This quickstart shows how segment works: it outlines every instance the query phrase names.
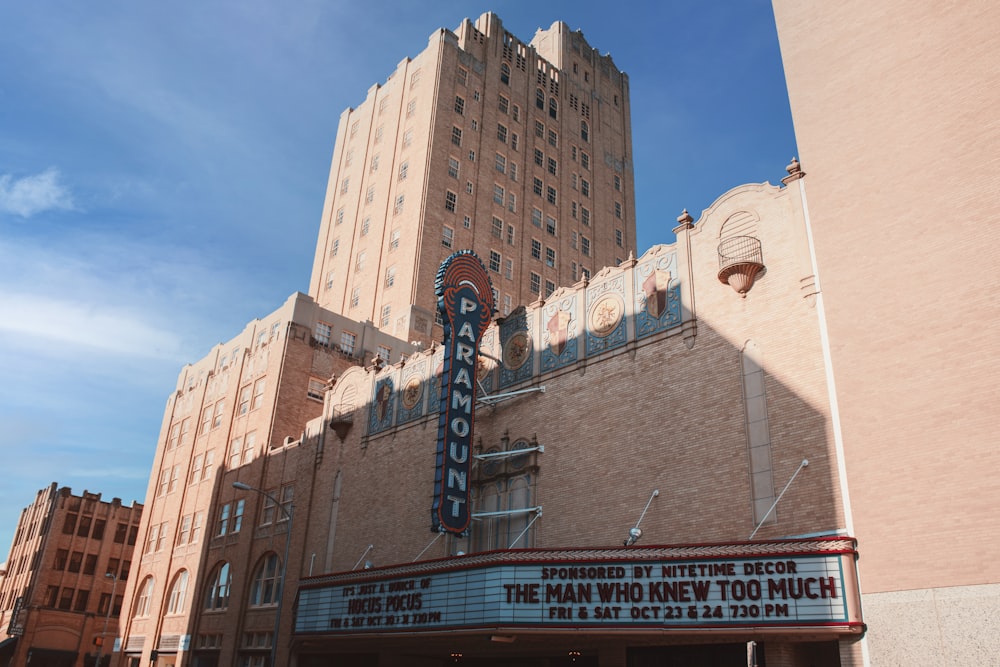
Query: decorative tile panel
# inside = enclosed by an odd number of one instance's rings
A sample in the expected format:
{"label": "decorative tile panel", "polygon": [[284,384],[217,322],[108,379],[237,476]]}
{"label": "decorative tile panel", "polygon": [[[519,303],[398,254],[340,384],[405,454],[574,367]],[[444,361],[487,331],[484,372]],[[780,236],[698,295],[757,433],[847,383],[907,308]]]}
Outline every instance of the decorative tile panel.
{"label": "decorative tile panel", "polygon": [[517,309],[507,318],[503,321],[500,327],[500,337],[503,363],[500,372],[500,387],[507,387],[531,378],[534,371],[534,346],[532,333],[534,320],[534,311],[529,312],[523,309]]}
{"label": "decorative tile panel", "polygon": [[551,302],[545,304],[541,312],[541,371],[554,370],[575,362],[578,358],[578,341],[580,325],[577,293],[560,291],[554,293]]}
{"label": "decorative tile panel", "polygon": [[622,346],[627,342],[627,319],[625,315],[625,277],[620,271],[617,275],[613,274],[605,280],[590,285],[587,289],[586,353],[588,357]]}
{"label": "decorative tile panel", "polygon": [[633,268],[635,311],[635,326],[636,338],[640,339],[681,324],[680,283],[678,276],[676,252],[661,246],[650,253]]}

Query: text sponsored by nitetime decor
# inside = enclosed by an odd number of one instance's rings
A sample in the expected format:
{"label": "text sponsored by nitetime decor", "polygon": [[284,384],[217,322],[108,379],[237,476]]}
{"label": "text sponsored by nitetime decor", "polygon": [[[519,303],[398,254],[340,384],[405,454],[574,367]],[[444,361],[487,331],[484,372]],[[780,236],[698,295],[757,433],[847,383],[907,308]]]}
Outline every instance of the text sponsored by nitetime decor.
{"label": "text sponsored by nitetime decor", "polygon": [[570,627],[668,627],[756,625],[827,625],[848,623],[848,611],[844,593],[842,554],[758,559],[618,563],[608,564],[497,565],[432,574],[300,590],[296,632],[383,632],[491,626]]}

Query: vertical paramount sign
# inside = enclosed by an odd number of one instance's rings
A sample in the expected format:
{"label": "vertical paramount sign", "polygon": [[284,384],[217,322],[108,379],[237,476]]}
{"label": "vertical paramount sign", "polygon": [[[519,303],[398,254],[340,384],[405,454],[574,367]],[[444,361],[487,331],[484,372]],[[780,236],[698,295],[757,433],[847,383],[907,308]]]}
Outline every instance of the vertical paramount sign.
{"label": "vertical paramount sign", "polygon": [[489,277],[480,260],[472,251],[465,250],[454,253],[442,263],[436,278],[436,292],[444,326],[444,361],[441,384],[434,499],[432,506],[432,529],[438,532],[467,533],[471,517],[469,505],[469,483],[476,389],[476,376],[479,340],[489,324],[494,310],[494,299]]}

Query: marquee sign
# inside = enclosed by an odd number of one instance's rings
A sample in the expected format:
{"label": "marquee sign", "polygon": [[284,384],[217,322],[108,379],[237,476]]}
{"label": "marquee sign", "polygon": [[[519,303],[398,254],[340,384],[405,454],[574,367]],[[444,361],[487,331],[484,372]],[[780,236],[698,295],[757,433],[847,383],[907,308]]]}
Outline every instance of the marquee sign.
{"label": "marquee sign", "polygon": [[432,530],[464,535],[468,530],[471,516],[469,505],[469,483],[476,388],[475,384],[479,341],[489,324],[495,307],[490,279],[478,257],[472,251],[464,250],[453,254],[442,263],[436,278],[438,305],[444,324],[444,361],[441,384],[434,499],[432,505]]}
{"label": "marquee sign", "polygon": [[382,575],[326,577],[328,582],[300,588],[295,632],[334,635],[506,628],[612,630],[728,629],[746,627],[787,631],[792,628],[845,633],[862,631],[852,540],[837,540],[838,544],[820,544],[821,549],[762,551],[742,556],[686,558],[639,557],[592,560],[520,560],[526,552],[513,552],[510,561],[494,551],[473,567],[394,568]]}

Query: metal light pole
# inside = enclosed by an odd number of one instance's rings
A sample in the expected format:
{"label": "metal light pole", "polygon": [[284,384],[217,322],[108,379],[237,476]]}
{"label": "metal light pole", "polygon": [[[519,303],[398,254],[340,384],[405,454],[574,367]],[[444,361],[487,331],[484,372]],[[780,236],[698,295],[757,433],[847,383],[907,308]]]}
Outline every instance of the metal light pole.
{"label": "metal light pole", "polygon": [[101,637],[101,641],[98,647],[97,655],[95,663],[95,667],[101,667],[101,661],[103,646],[107,633],[110,617],[114,602],[118,577],[116,573],[106,572],[104,577],[112,578],[113,582],[112,592],[109,600],[108,607],[105,618],[104,627]]}
{"label": "metal light pole", "polygon": [[235,480],[231,485],[238,490],[254,492],[269,498],[288,520],[284,550],[284,556],[281,564],[280,577],[271,650],[269,667],[276,667],[276,660],[278,639],[283,601],[289,551],[293,523],[294,503],[286,510],[279,500],[269,493],[263,490]]}

